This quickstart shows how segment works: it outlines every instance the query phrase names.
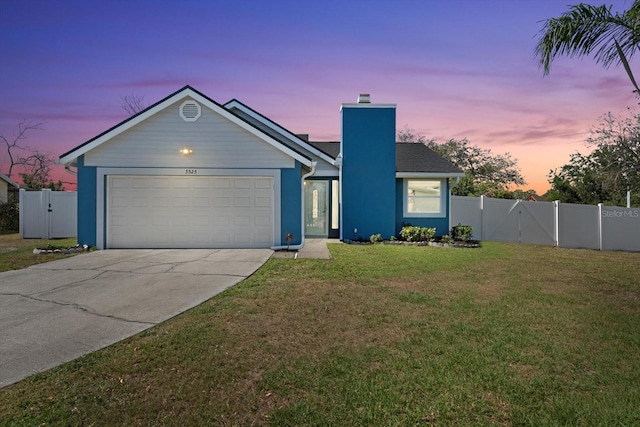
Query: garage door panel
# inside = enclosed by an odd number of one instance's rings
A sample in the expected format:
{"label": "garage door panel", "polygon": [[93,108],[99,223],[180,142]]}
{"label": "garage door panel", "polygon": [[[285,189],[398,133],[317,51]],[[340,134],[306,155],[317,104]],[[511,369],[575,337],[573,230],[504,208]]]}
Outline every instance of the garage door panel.
{"label": "garage door panel", "polygon": [[267,190],[272,188],[272,182],[270,178],[256,178],[254,181],[256,190],[257,189],[267,189]]}
{"label": "garage door panel", "polygon": [[250,220],[250,216],[244,215],[239,215],[234,217],[233,223],[235,226],[239,226],[244,227],[248,226],[251,224]]}
{"label": "garage door panel", "polygon": [[217,207],[222,207],[222,208],[231,206],[231,197],[215,197],[214,200],[214,206]]}
{"label": "garage door panel", "polygon": [[271,223],[271,217],[269,216],[264,215],[262,216],[258,215],[254,217],[254,225],[261,227],[270,227]]}
{"label": "garage door panel", "polygon": [[[160,208],[169,207],[170,205],[170,200],[169,200],[164,196],[160,197],[154,197],[151,202],[148,206],[155,208]],[[132,197],[135,198],[135,196]]]}
{"label": "garage door panel", "polygon": [[173,206],[178,208],[183,207],[190,207],[191,205],[191,198],[186,196],[178,196],[173,198]]}
{"label": "garage door panel", "polygon": [[267,245],[270,244],[271,240],[271,234],[267,232],[265,233],[256,233],[255,236],[255,242],[259,244],[263,244]]}
{"label": "garage door panel", "polygon": [[196,232],[200,232],[207,231],[205,227],[209,226],[209,216],[201,215],[203,216],[195,216],[195,214],[192,218],[192,224],[195,229],[196,227]]}
{"label": "garage door panel", "polygon": [[250,178],[237,178],[233,180],[233,187],[236,189],[248,189],[252,188],[252,179]]}
{"label": "garage door panel", "polygon": [[227,226],[231,225],[232,221],[231,217],[227,215],[220,215],[212,217],[213,223],[212,225],[217,226]]}
{"label": "garage door panel", "polygon": [[206,207],[211,207],[211,201],[209,198],[205,197],[196,197],[193,202],[193,206],[197,208]]}
{"label": "garage door panel", "polygon": [[223,178],[217,177],[214,181],[215,188],[220,189],[230,189],[231,187],[231,178]]}
{"label": "garage door panel", "polygon": [[258,207],[268,208],[271,207],[271,198],[267,197],[256,197],[255,200],[255,206]]}
{"label": "garage door panel", "polygon": [[227,245],[231,243],[231,234],[227,232],[216,232],[218,233],[214,233],[213,238],[214,243],[219,244]]}
{"label": "garage door panel", "polygon": [[107,181],[107,247],[114,248],[199,248],[270,247],[273,243],[273,177],[222,177],[108,176]]}
{"label": "garage door panel", "polygon": [[246,197],[236,196],[234,199],[234,205],[235,207],[244,208],[250,208],[251,206],[251,199],[250,197]]}

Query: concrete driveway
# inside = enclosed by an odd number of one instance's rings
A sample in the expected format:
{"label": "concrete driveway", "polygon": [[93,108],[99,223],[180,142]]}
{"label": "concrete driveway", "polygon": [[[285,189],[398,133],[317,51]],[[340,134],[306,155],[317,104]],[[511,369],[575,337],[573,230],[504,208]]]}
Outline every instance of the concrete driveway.
{"label": "concrete driveway", "polygon": [[153,326],[203,302],[246,278],[263,265],[272,254],[270,249],[239,250],[111,250],[88,253],[19,270],[0,273],[0,387],[16,382],[34,373],[43,371],[109,345]]}

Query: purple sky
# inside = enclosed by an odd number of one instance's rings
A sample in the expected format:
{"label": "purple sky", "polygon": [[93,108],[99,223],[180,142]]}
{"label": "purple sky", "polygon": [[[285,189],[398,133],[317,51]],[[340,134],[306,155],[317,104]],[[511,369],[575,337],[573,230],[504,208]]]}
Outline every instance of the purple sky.
{"label": "purple sky", "polygon": [[[500,153],[509,152],[517,159],[530,188],[546,191],[548,170],[564,165],[575,150],[586,151],[583,141],[590,128],[607,112],[620,113],[638,104],[623,68],[603,69],[589,58],[556,60],[549,76],[543,78],[533,54],[541,19],[559,16],[572,0],[335,0],[205,1],[58,1],[1,0],[0,5],[0,134],[11,137],[21,119],[44,122],[44,130],[31,133],[26,144],[58,156],[127,118],[120,98],[129,94],[144,96],[148,105],[189,84],[222,104],[235,97],[296,133],[309,133],[312,140],[339,140],[339,104],[356,100],[358,93],[370,93],[373,102],[397,103],[398,129],[407,126],[431,139],[442,140],[467,137],[472,143]],[[607,1],[619,12],[630,7],[632,0]],[[0,171],[6,172],[6,156],[0,152]],[[58,176],[67,182],[75,179],[62,171]]]}

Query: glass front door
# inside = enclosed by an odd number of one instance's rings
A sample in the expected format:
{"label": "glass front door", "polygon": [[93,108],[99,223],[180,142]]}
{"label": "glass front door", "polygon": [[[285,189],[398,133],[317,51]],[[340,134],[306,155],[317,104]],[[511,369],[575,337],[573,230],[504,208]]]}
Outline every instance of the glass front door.
{"label": "glass front door", "polygon": [[328,185],[328,181],[312,180],[308,180],[304,182],[305,194],[305,236],[320,236],[324,237],[328,236],[328,203],[329,199],[328,194],[329,189]]}

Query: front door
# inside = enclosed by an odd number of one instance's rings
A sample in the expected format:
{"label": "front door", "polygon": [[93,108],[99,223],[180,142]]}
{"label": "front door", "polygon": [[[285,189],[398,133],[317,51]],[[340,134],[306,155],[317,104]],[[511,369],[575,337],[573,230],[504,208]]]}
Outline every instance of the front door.
{"label": "front door", "polygon": [[328,214],[329,190],[328,181],[314,180],[308,180],[304,182],[305,194],[305,236],[315,236],[324,237],[328,236],[329,227]]}

